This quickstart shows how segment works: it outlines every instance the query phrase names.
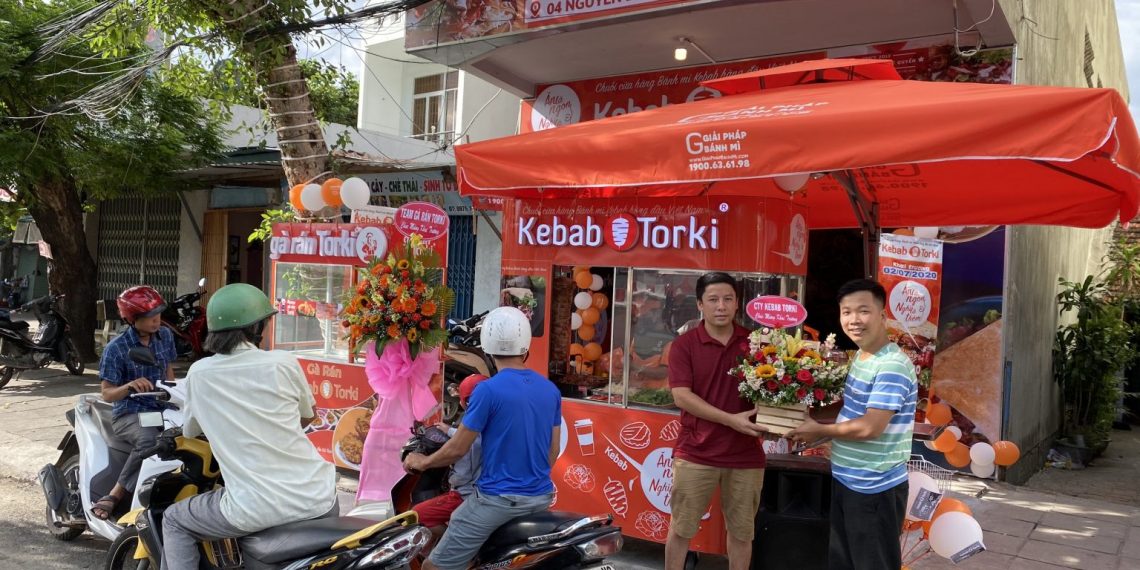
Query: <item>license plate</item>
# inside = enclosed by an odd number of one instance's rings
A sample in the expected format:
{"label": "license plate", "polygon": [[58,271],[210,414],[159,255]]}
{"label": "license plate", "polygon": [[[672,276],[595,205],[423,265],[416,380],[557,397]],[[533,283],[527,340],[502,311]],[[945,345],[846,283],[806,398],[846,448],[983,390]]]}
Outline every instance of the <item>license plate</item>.
{"label": "license plate", "polygon": [[139,412],[139,425],[142,427],[163,427],[164,424],[162,412]]}
{"label": "license plate", "polygon": [[600,564],[602,565],[591,566],[583,568],[583,570],[617,570],[614,566],[610,564]]}

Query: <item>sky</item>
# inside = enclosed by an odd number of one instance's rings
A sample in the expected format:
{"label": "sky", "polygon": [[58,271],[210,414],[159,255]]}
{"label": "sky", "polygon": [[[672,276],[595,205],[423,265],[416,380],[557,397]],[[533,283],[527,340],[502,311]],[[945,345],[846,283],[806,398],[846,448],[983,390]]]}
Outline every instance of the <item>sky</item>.
{"label": "sky", "polygon": [[1131,100],[1130,105],[1134,121],[1140,122],[1140,0],[1115,0],[1123,50],[1126,66]]}

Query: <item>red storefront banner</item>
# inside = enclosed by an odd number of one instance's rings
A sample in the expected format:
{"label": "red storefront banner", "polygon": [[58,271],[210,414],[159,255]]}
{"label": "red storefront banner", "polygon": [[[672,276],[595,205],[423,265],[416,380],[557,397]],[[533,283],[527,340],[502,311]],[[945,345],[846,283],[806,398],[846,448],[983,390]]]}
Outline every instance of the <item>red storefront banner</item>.
{"label": "red storefront banner", "polygon": [[574,22],[579,22],[633,12],[653,10],[666,6],[696,2],[692,0],[437,0],[410,10],[405,14],[405,48],[409,50],[523,32],[527,30]]}
{"label": "red storefront banner", "polygon": [[723,197],[658,199],[642,201],[634,199],[608,200],[515,200],[507,202],[503,227],[503,268],[514,271],[547,268],[551,265],[578,265],[582,259],[590,259],[593,265],[682,268],[806,275],[807,243],[806,209],[788,201],[729,196]]}
{"label": "red storefront banner", "polygon": [[[673,449],[680,432],[680,423],[677,415],[562,400],[561,452],[551,472],[557,491],[554,508],[570,508],[575,511],[592,514],[613,513],[616,526],[622,527],[623,534],[661,543],[666,541],[671,514],[669,503],[673,480]],[[691,545],[692,550],[725,553],[725,535],[718,492]],[[562,502],[569,507],[558,507]]]}
{"label": "red storefront banner", "polygon": [[888,326],[890,338],[903,349],[919,368],[920,374],[932,368],[935,343],[937,336],[942,283],[943,241],[891,234],[883,234],[880,241],[877,277],[886,290]]}
{"label": "red storefront banner", "polygon": [[699,82],[810,60],[841,57],[891,59],[900,75],[905,79],[936,81],[964,81],[986,83],[1010,83],[1012,79],[1012,49],[989,50],[966,60],[955,55],[953,45],[917,46],[903,42],[896,43],[812,52],[620,76],[609,77],[538,86],[535,98],[521,103],[520,132],[524,133],[647,110],[663,106],[722,96],[718,90],[701,86]]}

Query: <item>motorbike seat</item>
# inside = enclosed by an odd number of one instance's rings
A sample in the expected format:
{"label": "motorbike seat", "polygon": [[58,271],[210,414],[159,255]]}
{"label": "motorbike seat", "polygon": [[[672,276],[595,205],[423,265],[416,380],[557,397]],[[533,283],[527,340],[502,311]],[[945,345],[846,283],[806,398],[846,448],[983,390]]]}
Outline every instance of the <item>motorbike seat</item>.
{"label": "motorbike seat", "polygon": [[556,511],[545,511],[517,517],[506,523],[493,532],[484,544],[482,551],[489,552],[511,547],[526,546],[528,538],[549,534],[561,530],[586,517],[580,514]]}
{"label": "motorbike seat", "polygon": [[353,517],[334,517],[301,521],[271,528],[240,538],[240,545],[243,557],[250,558],[264,564],[274,564],[297,559],[321,550],[329,548],[338,541],[353,533],[377,524],[375,520]]}
{"label": "motorbike seat", "polygon": [[0,327],[1,327],[21,333],[27,333],[30,328],[30,324],[25,321],[12,321],[5,319],[0,319]]}
{"label": "motorbike seat", "polygon": [[95,425],[103,439],[111,449],[118,450],[129,454],[133,449],[133,445],[117,436],[114,431],[113,426],[113,404],[100,399],[93,399],[91,402],[91,415],[94,421]]}

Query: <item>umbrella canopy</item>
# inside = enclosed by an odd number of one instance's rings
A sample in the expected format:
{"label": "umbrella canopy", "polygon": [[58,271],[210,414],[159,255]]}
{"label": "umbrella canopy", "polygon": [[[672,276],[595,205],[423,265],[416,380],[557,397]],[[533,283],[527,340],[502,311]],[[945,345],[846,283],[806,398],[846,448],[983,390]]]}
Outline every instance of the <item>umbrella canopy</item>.
{"label": "umbrella canopy", "polygon": [[878,80],[902,80],[891,60],[865,59],[821,59],[792,64],[701,82],[701,85],[715,89],[725,95],[730,95],[759,90],[814,83],[861,80],[867,79]]}
{"label": "umbrella canopy", "polygon": [[[457,146],[458,179],[462,193],[525,198],[574,198],[745,195],[800,200],[809,207],[810,228],[1039,224],[1101,228],[1116,219],[1132,220],[1140,203],[1140,142],[1126,105],[1116,90],[926,82],[885,79],[804,84],[741,93],[505,138]],[[813,70],[784,68],[766,75],[787,78]],[[792,189],[809,173],[813,177],[796,193],[780,189],[775,180]],[[758,89],[758,78],[746,80]]]}

